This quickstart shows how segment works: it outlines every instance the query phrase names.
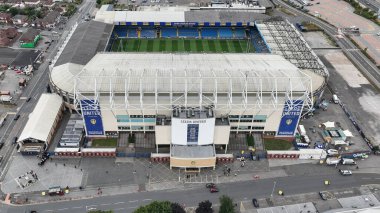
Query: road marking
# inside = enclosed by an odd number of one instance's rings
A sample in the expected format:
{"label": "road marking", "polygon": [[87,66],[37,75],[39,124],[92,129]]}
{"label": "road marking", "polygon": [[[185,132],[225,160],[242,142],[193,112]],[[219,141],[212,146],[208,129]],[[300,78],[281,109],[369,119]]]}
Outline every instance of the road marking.
{"label": "road marking", "polygon": [[361,178],[367,180],[372,179],[370,178]]}
{"label": "road marking", "polygon": [[376,179],[380,179],[380,178],[374,178]]}
{"label": "road marking", "polygon": [[137,206],[135,207],[129,207],[126,209],[134,209],[139,207]]}
{"label": "road marking", "polygon": [[84,207],[81,206],[77,206],[79,207],[71,207],[74,209],[79,209]]}
{"label": "road marking", "polygon": [[151,201],[153,199],[145,199],[142,201]]}
{"label": "road marking", "polygon": [[114,204],[114,205],[123,204],[126,202],[117,202],[115,203]]}
{"label": "road marking", "polygon": [[100,204],[100,206],[112,205],[110,203],[108,204]]}
{"label": "road marking", "polygon": [[53,212],[55,210],[45,210],[45,212]]}
{"label": "road marking", "polygon": [[57,209],[57,211],[61,211],[69,209],[67,208],[63,208],[61,209]]}
{"label": "road marking", "polygon": [[137,200],[132,200],[134,201],[129,201],[130,203],[137,202],[139,201]]}
{"label": "road marking", "polygon": [[124,210],[126,208],[116,208],[118,209],[114,209],[114,211]]}

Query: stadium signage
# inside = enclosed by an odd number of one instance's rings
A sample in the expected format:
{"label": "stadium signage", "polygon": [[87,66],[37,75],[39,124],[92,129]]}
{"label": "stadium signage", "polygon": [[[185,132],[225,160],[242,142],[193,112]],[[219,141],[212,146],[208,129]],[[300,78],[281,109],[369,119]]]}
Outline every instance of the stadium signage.
{"label": "stadium signage", "polygon": [[174,25],[172,26],[176,26],[189,27],[195,26],[199,23],[194,22],[173,22],[172,24]]}
{"label": "stadium signage", "polygon": [[294,136],[301,114],[303,107],[303,100],[286,100],[285,104],[281,119],[277,134],[277,136],[281,136],[290,137]]}
{"label": "stadium signage", "polygon": [[193,124],[206,123],[206,120],[181,120],[181,123],[188,123]]}
{"label": "stadium signage", "polygon": [[104,131],[102,121],[101,113],[98,101],[94,100],[82,100],[80,101],[81,109],[85,125],[86,135],[89,136],[100,136],[104,135]]}

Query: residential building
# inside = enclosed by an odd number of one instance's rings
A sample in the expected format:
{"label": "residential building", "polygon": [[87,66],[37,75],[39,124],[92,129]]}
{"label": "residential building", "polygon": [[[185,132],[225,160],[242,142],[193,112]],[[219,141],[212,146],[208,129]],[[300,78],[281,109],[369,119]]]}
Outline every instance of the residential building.
{"label": "residential building", "polygon": [[39,30],[33,28],[29,28],[20,38],[19,40],[20,44],[20,47],[25,48],[34,48],[36,45],[41,36],[40,37]]}

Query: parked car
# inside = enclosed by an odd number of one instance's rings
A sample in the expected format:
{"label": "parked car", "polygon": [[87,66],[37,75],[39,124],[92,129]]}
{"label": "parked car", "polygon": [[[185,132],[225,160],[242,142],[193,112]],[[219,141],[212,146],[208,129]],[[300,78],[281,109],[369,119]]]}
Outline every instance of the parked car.
{"label": "parked car", "polygon": [[253,206],[257,208],[259,208],[259,204],[256,198],[253,198],[252,201]]}
{"label": "parked car", "polygon": [[13,139],[13,144],[16,144],[18,139],[18,137],[16,135]]}
{"label": "parked car", "polygon": [[27,102],[29,102],[31,99],[31,97],[28,97],[26,101]]}
{"label": "parked car", "polygon": [[18,113],[14,118],[15,122],[16,121],[20,118],[20,115]]}
{"label": "parked car", "polygon": [[352,171],[350,170],[343,170],[339,169],[339,173],[344,176],[347,176],[352,175]]}
{"label": "parked car", "polygon": [[327,154],[330,156],[338,155],[338,153],[339,155],[338,150],[334,149],[329,149],[328,151],[327,149]]}
{"label": "parked car", "polygon": [[217,186],[213,183],[207,183],[206,186],[206,188],[212,188]]}
{"label": "parked car", "polygon": [[210,188],[209,187],[210,193],[214,193],[219,192],[219,189],[215,186]]}
{"label": "parked car", "polygon": [[4,143],[0,143],[0,150],[4,145]]}

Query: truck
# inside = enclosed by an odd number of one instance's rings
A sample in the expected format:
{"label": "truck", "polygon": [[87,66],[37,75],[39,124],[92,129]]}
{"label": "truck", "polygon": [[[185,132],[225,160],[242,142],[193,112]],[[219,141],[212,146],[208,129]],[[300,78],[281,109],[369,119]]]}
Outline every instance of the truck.
{"label": "truck", "polygon": [[341,161],[341,159],[336,157],[330,157],[326,159],[326,164],[329,165],[336,165],[340,163]]}
{"label": "truck", "polygon": [[303,125],[299,125],[298,129],[300,134],[302,135],[300,136],[305,136],[306,134],[306,130],[304,126]]}
{"label": "truck", "polygon": [[3,102],[11,102],[12,98],[13,100],[12,96],[8,95],[1,95],[0,97],[0,101]]}

